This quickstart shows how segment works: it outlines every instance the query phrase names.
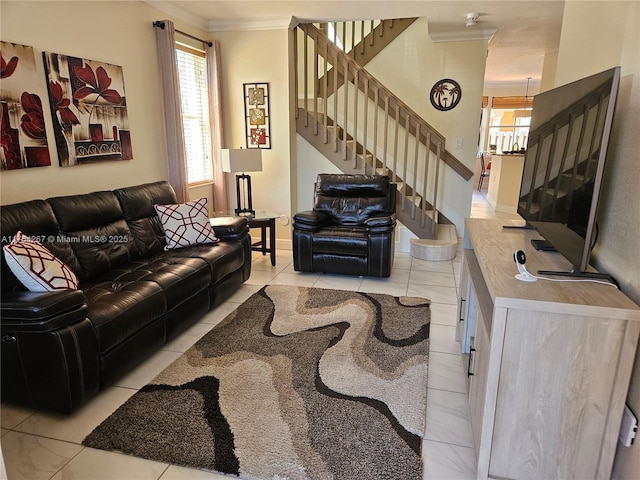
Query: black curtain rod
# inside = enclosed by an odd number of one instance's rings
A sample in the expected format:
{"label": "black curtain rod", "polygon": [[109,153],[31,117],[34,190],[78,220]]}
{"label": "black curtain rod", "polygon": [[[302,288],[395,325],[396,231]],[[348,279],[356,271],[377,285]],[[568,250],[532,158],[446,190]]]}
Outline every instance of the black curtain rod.
{"label": "black curtain rod", "polygon": [[[201,42],[211,47],[213,46],[213,43],[209,41],[206,41],[182,31],[176,29],[175,31],[180,34],[182,35]],[[165,22],[159,21],[154,21],[152,26],[163,29],[165,28]]]}

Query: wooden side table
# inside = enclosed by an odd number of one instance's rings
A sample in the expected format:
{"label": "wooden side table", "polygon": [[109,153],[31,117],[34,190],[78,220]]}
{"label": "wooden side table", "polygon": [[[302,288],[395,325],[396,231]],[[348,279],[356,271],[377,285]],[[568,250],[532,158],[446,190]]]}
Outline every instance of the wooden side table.
{"label": "wooden side table", "polygon": [[[265,255],[269,253],[272,266],[276,266],[276,220],[280,217],[278,214],[265,210],[258,210],[252,215],[246,214],[241,216],[247,218],[249,228],[260,228],[261,231],[260,240],[252,243],[251,247],[252,251],[258,251]],[[232,211],[215,211],[213,217],[229,217],[238,216]],[[267,243],[267,230],[269,230],[269,238]]]}
{"label": "wooden side table", "polygon": [[[261,232],[261,236],[259,241],[252,243],[252,250],[262,252],[263,256],[270,252],[270,258],[272,266],[276,266],[276,227],[275,222],[277,217],[279,216],[266,212],[257,211],[255,216],[247,217],[249,228],[260,228]],[[267,228],[269,231],[269,241],[267,245]]]}

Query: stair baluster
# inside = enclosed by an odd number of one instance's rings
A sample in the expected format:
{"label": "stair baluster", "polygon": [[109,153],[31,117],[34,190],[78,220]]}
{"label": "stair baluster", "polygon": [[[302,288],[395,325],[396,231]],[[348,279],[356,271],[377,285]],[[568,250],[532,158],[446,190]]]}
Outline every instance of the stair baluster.
{"label": "stair baluster", "polygon": [[[399,184],[399,220],[421,238],[432,238],[436,233],[437,210],[436,205],[440,162],[444,161],[467,180],[474,174],[444,149],[444,138],[353,59],[364,53],[371,55],[368,49],[377,43],[375,36],[385,36],[385,28],[391,32],[395,24],[391,21],[367,22],[351,22],[350,30],[342,23],[342,39],[338,23],[323,27],[325,34],[309,23],[297,26],[303,34],[293,50],[300,68],[304,70],[301,75],[296,68],[296,97],[299,90],[299,81],[303,82],[302,108],[296,112],[296,119],[303,112],[305,121],[298,120],[298,131],[328,158],[350,162],[339,167],[346,172],[378,173],[389,174],[392,181]],[[314,117],[313,125],[309,125],[309,115]],[[355,40],[357,33],[361,34],[359,43]],[[338,47],[338,42],[344,46],[344,51]],[[432,161],[435,165],[433,171],[429,165]],[[379,114],[384,115],[384,121],[380,121]],[[395,31],[403,31],[405,24]],[[407,202],[411,202],[411,209],[407,209]],[[313,65],[308,63],[313,54]],[[389,42],[387,37],[381,43]],[[327,145],[324,151],[320,145]]]}

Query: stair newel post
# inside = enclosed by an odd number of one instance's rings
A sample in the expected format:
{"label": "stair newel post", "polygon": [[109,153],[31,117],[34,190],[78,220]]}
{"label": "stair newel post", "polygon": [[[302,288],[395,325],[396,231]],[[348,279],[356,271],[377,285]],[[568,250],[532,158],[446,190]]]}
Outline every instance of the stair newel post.
{"label": "stair newel post", "polygon": [[300,31],[299,27],[296,27],[293,31],[293,53],[295,68],[293,69],[294,83],[294,88],[295,110],[294,114],[296,121],[299,117],[299,102],[298,98],[299,94],[298,75],[299,64],[298,45],[298,35]]}
{"label": "stair newel post", "polygon": [[420,132],[421,125],[420,122],[416,122],[415,148],[414,150],[412,186],[412,205],[411,218],[414,219],[415,215],[417,195],[417,188],[418,184],[417,179],[417,170],[419,158]]}
{"label": "stair newel post", "polygon": [[363,127],[362,144],[363,168],[367,169],[366,168],[367,145],[368,133],[368,116],[369,84],[369,79],[365,76],[363,80],[364,84],[363,89],[364,87],[363,98],[364,103],[363,114]]}
{"label": "stair newel post", "polygon": [[432,206],[433,210],[432,235],[434,239],[437,234],[438,213],[437,206],[437,201],[439,178],[439,171],[441,160],[441,155],[444,150],[443,144],[439,141],[437,145],[436,159],[435,168],[435,173],[433,191],[433,197]]}
{"label": "stair newel post", "polygon": [[[379,88],[375,85],[374,94],[374,114],[373,123],[374,121],[373,130],[373,143],[372,152],[373,156],[372,161],[374,172],[374,174],[377,166],[377,146],[378,126],[378,122],[379,104],[378,106],[379,98]],[[384,175],[384,169],[383,172]]]}
{"label": "stair newel post", "polygon": [[336,52],[333,63],[333,96],[334,106],[333,117],[335,118],[334,125],[334,152],[338,152],[339,141],[338,128],[338,77],[339,61],[339,57]]}
{"label": "stair newel post", "polygon": [[387,166],[387,154],[388,140],[388,136],[389,130],[388,132],[389,109],[389,96],[385,94],[384,107],[384,123],[383,132],[384,136],[383,143],[383,170],[386,174]]}
{"label": "stair newel post", "polygon": [[303,57],[303,82],[305,119],[305,127],[308,127],[309,108],[308,97],[308,34],[305,28],[304,32],[303,47],[304,52]]}
{"label": "stair newel post", "polygon": [[344,102],[343,125],[344,133],[343,131],[344,154],[344,160],[347,161],[348,159],[348,148],[347,150],[348,142],[348,94],[349,72],[348,60],[345,58],[343,63],[344,71]]}
{"label": "stair newel post", "polygon": [[375,42],[374,41],[375,37],[374,30],[375,29],[374,24],[374,20],[371,20],[370,23],[370,34],[371,32],[370,39],[370,46],[372,46],[373,47]]}
{"label": "stair newel post", "polygon": [[399,132],[399,115],[400,109],[398,104],[396,104],[395,111],[395,126],[394,139],[393,162],[393,181],[396,182],[397,176],[397,162],[398,154]]}
{"label": "stair newel post", "polygon": [[346,22],[341,22],[342,28],[342,35],[343,53],[345,50],[343,49],[346,49]]}
{"label": "stair newel post", "polygon": [[426,137],[426,142],[424,168],[423,180],[422,195],[423,200],[422,209],[423,214],[421,218],[421,227],[424,228],[425,226],[427,210],[427,203],[425,200],[427,197],[427,187],[429,167],[429,163],[431,140],[431,133],[427,130]]}
{"label": "stair newel post", "polygon": [[355,47],[356,43],[355,40],[356,22],[352,20],[351,25],[351,47],[349,51],[349,55],[352,57],[356,56],[355,55]]}
{"label": "stair newel post", "polygon": [[[409,132],[411,120],[411,115],[407,114],[405,121],[404,143],[403,164],[403,180],[404,178],[403,187],[403,193],[406,198],[408,191],[407,168],[408,150],[408,146]],[[403,212],[405,208],[405,202],[403,202],[402,208]]]}
{"label": "stair newel post", "polygon": [[353,116],[353,139],[352,154],[353,168],[356,169],[357,167],[357,153],[358,131],[358,101],[359,83],[359,79],[358,70],[354,69],[353,73],[354,79],[354,92],[353,109],[354,107]]}
{"label": "stair newel post", "polygon": [[317,136],[319,132],[318,127],[319,120],[318,119],[318,94],[319,72],[319,56],[318,41],[318,37],[317,32],[313,38],[314,42],[313,55],[314,60],[313,83],[313,95],[314,117],[315,122],[314,125],[314,134]]}
{"label": "stair newel post", "polygon": [[328,68],[329,64],[328,59],[328,43],[323,39],[324,45],[323,63],[324,65],[323,74],[322,78],[323,78],[323,123],[324,143],[327,144],[329,140],[327,115],[328,115]]}

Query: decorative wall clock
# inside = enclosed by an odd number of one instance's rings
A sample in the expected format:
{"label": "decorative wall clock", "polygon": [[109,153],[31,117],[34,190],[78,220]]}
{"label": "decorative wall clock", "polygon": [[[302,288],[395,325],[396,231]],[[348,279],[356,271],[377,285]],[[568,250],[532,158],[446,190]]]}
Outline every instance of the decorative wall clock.
{"label": "decorative wall clock", "polygon": [[271,149],[270,136],[269,95],[269,83],[243,83],[244,94],[244,98],[246,137],[246,144],[247,148]]}
{"label": "decorative wall clock", "polygon": [[441,111],[447,111],[456,107],[460,101],[462,92],[459,84],[455,81],[451,79],[444,79],[435,83],[432,88],[430,94],[430,101],[434,108]]}

